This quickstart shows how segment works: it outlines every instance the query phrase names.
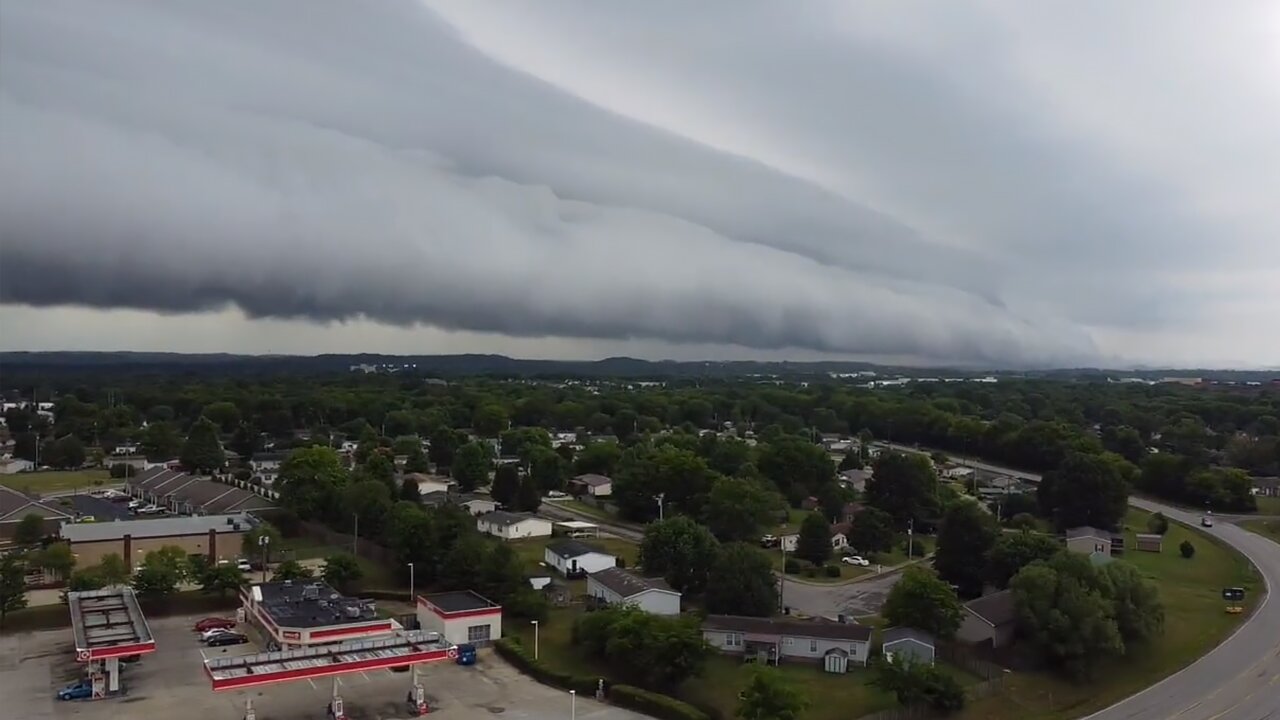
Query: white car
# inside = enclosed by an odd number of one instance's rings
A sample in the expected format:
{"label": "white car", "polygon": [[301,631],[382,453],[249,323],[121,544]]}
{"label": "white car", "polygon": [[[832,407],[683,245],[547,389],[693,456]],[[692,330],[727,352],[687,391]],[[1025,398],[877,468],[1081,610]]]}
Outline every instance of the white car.
{"label": "white car", "polygon": [[136,510],[139,508],[143,507],[145,503],[141,500],[136,499],[130,501],[127,507],[131,510]]}
{"label": "white car", "polygon": [[213,629],[202,631],[200,635],[201,641],[206,642],[212,638],[222,634],[232,633],[236,632],[232,629],[226,628],[213,628]]}
{"label": "white car", "polygon": [[164,508],[153,504],[149,504],[141,508],[137,509],[137,512],[141,514],[154,514],[163,512]]}
{"label": "white car", "polygon": [[236,562],[236,566],[240,571],[245,572],[249,572],[253,569],[249,561],[243,558],[239,558]]}
{"label": "white car", "polygon": [[561,491],[549,491],[546,496],[549,499],[563,499],[568,497],[568,495]]}
{"label": "white car", "polygon": [[108,499],[127,497],[127,495],[119,490],[112,489],[108,489],[103,491],[101,496]]}
{"label": "white car", "polygon": [[866,567],[870,565],[870,562],[866,559],[857,555],[852,555],[841,558],[841,562],[849,565]]}

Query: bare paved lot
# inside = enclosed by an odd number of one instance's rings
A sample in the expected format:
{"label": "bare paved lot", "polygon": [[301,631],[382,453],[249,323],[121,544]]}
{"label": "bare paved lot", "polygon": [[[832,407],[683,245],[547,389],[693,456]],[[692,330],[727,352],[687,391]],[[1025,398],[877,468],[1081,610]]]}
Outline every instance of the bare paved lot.
{"label": "bare paved lot", "polygon": [[[208,654],[243,654],[257,651],[252,645],[206,649],[189,629],[195,618],[168,618],[151,621],[158,650],[122,671],[125,696],[99,701],[58,702],[52,698],[57,688],[77,680],[82,668],[74,661],[69,629],[0,636],[0,716],[37,720],[76,718],[91,720],[237,720],[243,716],[245,697],[252,697],[259,720],[323,720],[332,685],[330,680],[301,681],[237,692],[213,693],[202,668],[202,650]],[[482,718],[521,720],[559,720],[570,715],[570,696],[527,679],[491,653],[483,653],[477,666],[469,667],[440,663],[421,666],[420,675],[432,705],[432,717],[440,720]],[[390,720],[408,717],[403,703],[411,682],[411,674],[376,671],[342,677],[341,690],[351,720]],[[576,705],[577,716],[585,720],[639,720],[643,715],[579,698]]]}

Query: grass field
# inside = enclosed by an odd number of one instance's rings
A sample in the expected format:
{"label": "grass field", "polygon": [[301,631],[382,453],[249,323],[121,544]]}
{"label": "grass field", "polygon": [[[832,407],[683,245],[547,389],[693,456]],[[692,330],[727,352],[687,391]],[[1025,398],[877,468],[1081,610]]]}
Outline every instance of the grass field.
{"label": "grass field", "polygon": [[79,471],[46,471],[0,476],[0,484],[29,494],[46,495],[52,493],[89,489],[110,482],[109,473],[105,470],[81,470]]}
{"label": "grass field", "polygon": [[[1048,673],[1011,673],[1006,679],[1004,692],[974,703],[958,717],[970,720],[1065,720],[1100,710],[1181,669],[1212,649],[1237,627],[1244,616],[1227,614],[1221,599],[1222,587],[1245,586],[1250,605],[1256,605],[1264,587],[1252,566],[1233,550],[1185,526],[1172,523],[1159,554],[1130,551],[1124,557],[1157,585],[1166,610],[1165,634],[1146,647],[1134,648],[1127,657],[1101,664],[1092,683],[1075,684]],[[1145,530],[1148,513],[1132,509],[1126,519],[1126,547],[1134,547],[1133,533]],[[1178,548],[1182,540],[1190,540],[1197,549],[1191,560],[1181,558]]]}
{"label": "grass field", "polygon": [[[869,685],[870,673],[862,669],[843,675],[826,674],[815,666],[784,666],[779,669],[801,688],[812,703],[802,720],[845,720],[894,706],[894,698]],[[713,656],[707,663],[703,676],[690,680],[678,689],[675,696],[692,703],[717,708],[725,718],[733,718],[737,706],[739,693],[748,680],[751,666],[729,657]],[[571,643],[572,624],[580,611],[562,608],[553,610],[547,620],[538,627],[538,653],[541,660],[550,666],[585,677],[598,677],[601,669],[599,664],[580,655]],[[531,650],[535,647],[533,627],[522,623],[506,631],[519,637],[523,646]]]}
{"label": "grass field", "polygon": [[606,510],[576,499],[567,499],[554,501],[549,503],[552,506],[561,507],[587,515],[603,521],[616,523],[620,522],[618,518]]}
{"label": "grass field", "polygon": [[1259,515],[1280,515],[1280,497],[1259,496],[1255,498],[1257,505]]}
{"label": "grass field", "polygon": [[1262,520],[1264,519],[1254,519],[1241,522],[1240,526],[1250,531],[1268,538],[1280,544],[1280,519]]}
{"label": "grass field", "polygon": [[[524,562],[531,574],[545,574],[549,570],[543,565],[546,545],[554,539],[543,537],[511,541],[509,544]],[[580,541],[621,558],[627,568],[635,568],[638,558],[639,547],[634,543],[623,539],[603,537],[599,538],[584,538]]]}

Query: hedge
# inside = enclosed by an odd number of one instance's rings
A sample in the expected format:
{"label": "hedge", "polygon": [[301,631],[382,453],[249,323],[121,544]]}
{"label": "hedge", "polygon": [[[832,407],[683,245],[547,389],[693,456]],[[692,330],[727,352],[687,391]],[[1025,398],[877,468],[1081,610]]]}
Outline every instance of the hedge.
{"label": "hedge", "polygon": [[608,697],[613,703],[662,720],[711,720],[708,714],[689,704],[662,694],[627,685],[613,685],[608,692]]}
{"label": "hedge", "polygon": [[588,696],[593,696],[598,688],[599,678],[573,675],[549,668],[539,660],[535,660],[519,642],[512,638],[501,638],[493,642],[494,649],[505,659],[521,671],[542,683],[559,687],[568,690],[574,690]]}

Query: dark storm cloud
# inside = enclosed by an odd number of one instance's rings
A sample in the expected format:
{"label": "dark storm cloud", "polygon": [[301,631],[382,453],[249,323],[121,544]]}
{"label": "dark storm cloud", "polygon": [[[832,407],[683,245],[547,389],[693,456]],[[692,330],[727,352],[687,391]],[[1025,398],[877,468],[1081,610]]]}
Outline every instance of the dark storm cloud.
{"label": "dark storm cloud", "polygon": [[[779,5],[753,4],[737,15],[724,5],[620,6],[540,4],[491,18],[498,5],[328,1],[239,3],[52,1],[4,4],[0,27],[0,302],[135,308],[169,313],[241,308],[250,316],[318,321],[354,318],[530,337],[631,338],[1010,364],[1083,362],[1099,356],[1088,326],[1104,316],[1118,323],[1164,322],[1178,311],[1162,272],[1211,255],[1191,241],[1215,227],[1185,201],[1187,189],[1153,181],[1078,140],[1061,144],[990,88],[970,88],[951,63],[888,39],[816,33],[825,18],[804,17],[788,28]],[[1139,266],[1151,246],[1128,239],[1157,234],[1169,252]],[[1123,289],[1132,278],[1144,278],[1137,293]]]}

